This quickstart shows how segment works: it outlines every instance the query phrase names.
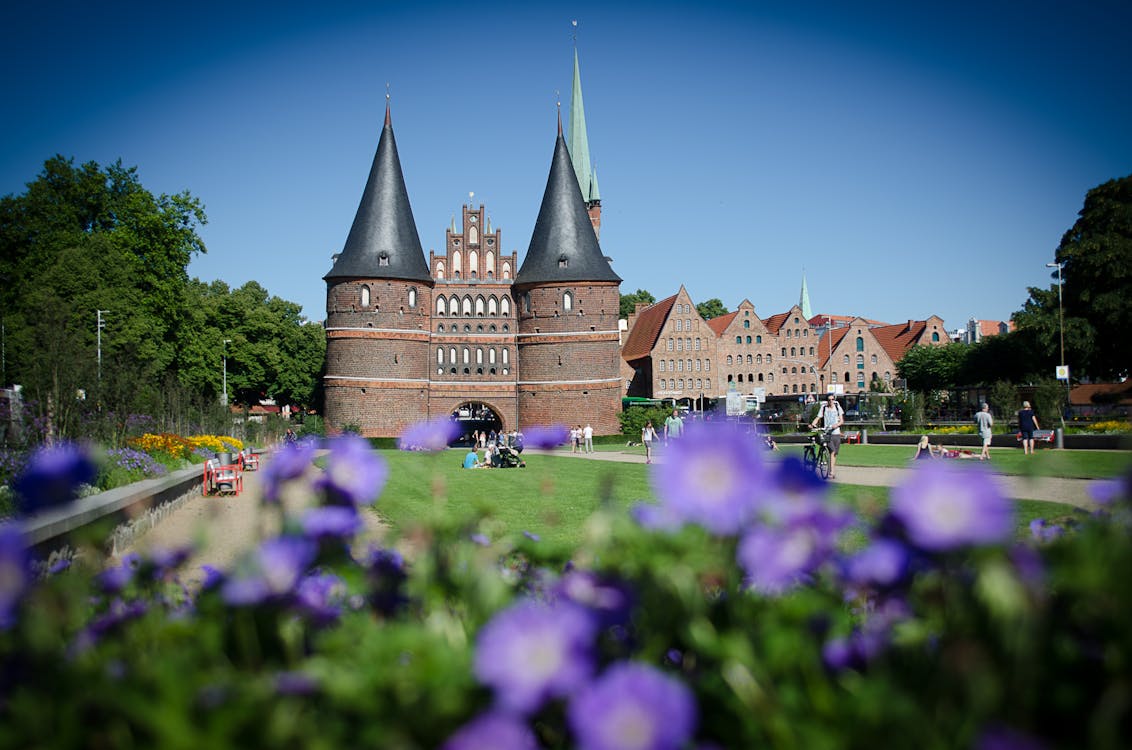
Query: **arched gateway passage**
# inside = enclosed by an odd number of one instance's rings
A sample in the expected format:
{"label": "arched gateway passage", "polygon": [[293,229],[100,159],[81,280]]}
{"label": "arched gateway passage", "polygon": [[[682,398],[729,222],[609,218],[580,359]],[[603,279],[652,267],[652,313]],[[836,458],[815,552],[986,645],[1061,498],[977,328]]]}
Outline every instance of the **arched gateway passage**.
{"label": "arched gateway passage", "polygon": [[462,446],[471,446],[473,442],[473,435],[477,432],[487,434],[494,432],[499,433],[503,428],[503,421],[497,412],[490,406],[481,402],[463,402],[452,413],[452,417],[460,427],[458,435],[452,444]]}

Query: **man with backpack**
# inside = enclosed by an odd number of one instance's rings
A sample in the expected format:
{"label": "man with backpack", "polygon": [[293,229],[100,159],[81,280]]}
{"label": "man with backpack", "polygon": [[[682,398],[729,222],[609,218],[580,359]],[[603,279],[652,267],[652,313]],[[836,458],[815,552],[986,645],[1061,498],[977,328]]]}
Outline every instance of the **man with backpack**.
{"label": "man with backpack", "polygon": [[836,461],[840,445],[841,435],[840,427],[844,424],[844,411],[833,393],[827,395],[827,401],[820,407],[817,415],[810,425],[815,429],[820,421],[828,437],[828,445],[831,456],[829,479],[835,479]]}

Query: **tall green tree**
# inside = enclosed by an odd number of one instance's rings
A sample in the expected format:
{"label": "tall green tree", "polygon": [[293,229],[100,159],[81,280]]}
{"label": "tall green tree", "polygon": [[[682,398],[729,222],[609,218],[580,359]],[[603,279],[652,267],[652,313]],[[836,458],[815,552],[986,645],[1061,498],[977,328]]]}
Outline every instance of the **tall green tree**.
{"label": "tall green tree", "polygon": [[656,303],[656,299],[648,290],[639,289],[631,294],[623,294],[620,298],[620,306],[619,313],[621,318],[626,319],[634,312],[636,304],[639,302],[650,304]]}
{"label": "tall green tree", "polygon": [[962,344],[950,344],[943,346],[918,345],[911,347],[896,365],[899,376],[907,381],[907,387],[911,390],[923,392],[952,389],[961,384],[959,380],[968,347]]}
{"label": "tall green tree", "polygon": [[728,312],[722,301],[718,298],[712,298],[696,304],[696,308],[699,313],[705,320],[721,316]]}
{"label": "tall green tree", "polygon": [[[1088,192],[1075,224],[1063,235],[1054,260],[1061,264],[1062,296],[1066,360],[1075,374],[1104,378],[1126,376],[1132,368],[1132,348],[1118,344],[1132,327],[1132,206],[1132,174],[1097,186]],[[1061,343],[1056,269],[1051,275],[1054,282],[1048,289],[1030,288],[1030,298],[1014,319],[1019,328],[1033,330],[1047,350],[1059,357]]]}

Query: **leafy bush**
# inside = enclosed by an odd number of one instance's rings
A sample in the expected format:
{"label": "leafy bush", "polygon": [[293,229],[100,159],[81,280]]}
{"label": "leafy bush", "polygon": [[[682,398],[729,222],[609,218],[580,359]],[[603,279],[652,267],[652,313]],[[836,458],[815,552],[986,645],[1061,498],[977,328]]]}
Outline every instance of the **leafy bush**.
{"label": "leafy bush", "polygon": [[1120,420],[1108,420],[1106,421],[1096,422],[1088,426],[1087,431],[1094,433],[1127,433],[1132,432],[1132,423]]}
{"label": "leafy bush", "polygon": [[94,485],[103,491],[146,479],[168,474],[168,468],[146,452],[130,448],[108,450]]}
{"label": "leafy bush", "polygon": [[[422,527],[399,529],[409,559],[388,548],[350,547],[362,524],[358,509],[375,501],[387,477],[385,462],[356,437],[336,441],[317,485],[305,485],[312,444],[281,450],[264,469],[265,497],[304,487],[322,500],[226,572],[211,571],[197,591],[179,586],[176,573],[186,551],[162,550],[101,570],[76,566],[35,579],[17,526],[0,528],[0,723],[8,746],[41,746],[48,726],[53,746],[354,747],[434,748],[499,747],[1053,747],[1123,748],[1132,734],[1132,703],[1127,688],[1132,651],[1132,518],[1128,480],[1099,483],[1097,498],[1109,511],[1035,523],[1027,543],[1015,542],[1011,503],[983,471],[931,461],[915,469],[875,528],[828,500],[828,488],[792,458],[769,464],[753,443],[694,424],[654,470],[659,499],[625,514],[607,508],[588,520],[585,543],[567,560],[544,552],[534,535],[504,533],[494,519],[439,516]],[[850,531],[865,541],[847,552],[840,539]]]}

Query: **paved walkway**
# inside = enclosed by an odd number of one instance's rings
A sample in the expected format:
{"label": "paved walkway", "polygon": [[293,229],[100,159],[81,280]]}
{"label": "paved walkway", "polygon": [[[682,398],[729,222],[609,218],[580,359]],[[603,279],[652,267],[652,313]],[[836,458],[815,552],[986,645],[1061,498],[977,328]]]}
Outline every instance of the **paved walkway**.
{"label": "paved walkway", "polygon": [[[1093,510],[1096,506],[1089,493],[1089,486],[1097,480],[1021,476],[994,473],[1004,494],[1011,498],[1062,503]],[[835,483],[850,485],[893,487],[904,481],[911,468],[866,467],[838,465]],[[596,451],[590,454],[565,452],[560,450],[549,451],[527,450],[531,453],[541,453],[584,460],[596,460],[635,463],[646,463],[643,454],[627,453],[620,451]],[[654,455],[654,461],[663,461],[662,454],[658,453]]]}

